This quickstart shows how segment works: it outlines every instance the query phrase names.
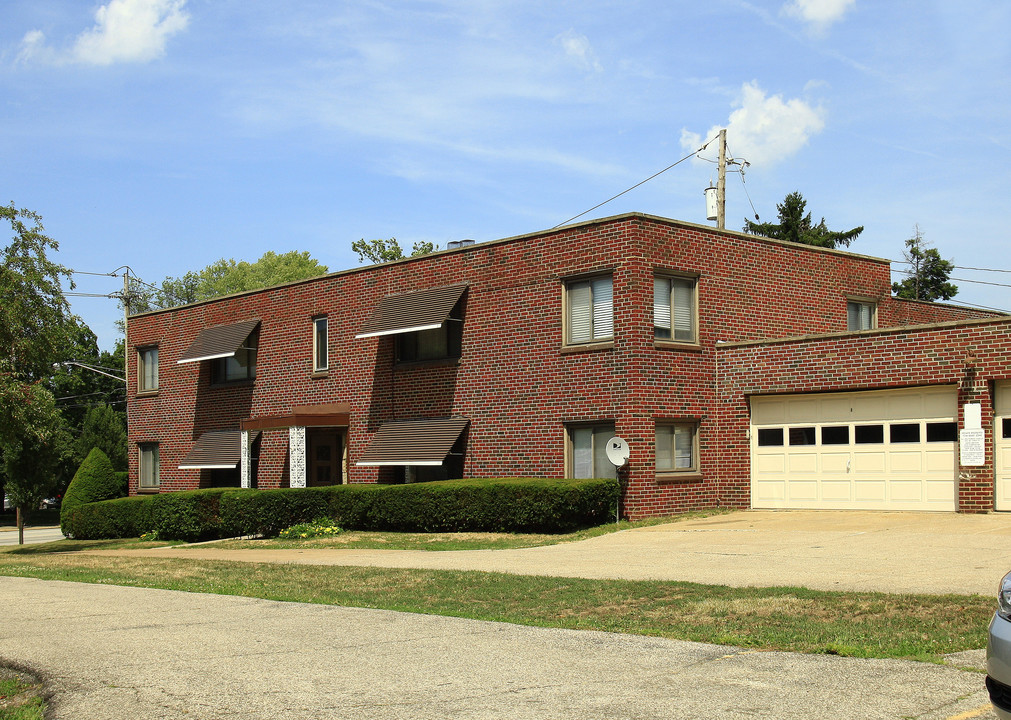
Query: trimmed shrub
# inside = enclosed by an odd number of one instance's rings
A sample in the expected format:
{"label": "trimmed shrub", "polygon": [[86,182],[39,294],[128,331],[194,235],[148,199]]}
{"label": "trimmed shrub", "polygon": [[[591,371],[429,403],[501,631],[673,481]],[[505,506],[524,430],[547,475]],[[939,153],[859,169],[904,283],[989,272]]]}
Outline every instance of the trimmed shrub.
{"label": "trimmed shrub", "polygon": [[75,474],[64,495],[61,506],[61,529],[65,535],[71,536],[67,527],[68,518],[72,515],[75,509],[85,504],[121,497],[119,482],[109,459],[103,451],[96,447],[91,450]]}
{"label": "trimmed shrub", "polygon": [[415,532],[447,532],[480,531],[562,533],[612,520],[620,488],[615,479],[569,480],[530,478],[470,479],[400,485],[354,484],[329,487],[258,490],[212,489],[167,493],[94,503],[77,508],[64,532],[75,538],[135,537],[154,531],[160,538],[194,541],[243,535],[276,536],[282,529],[327,518],[346,530],[377,530]]}
{"label": "trimmed shrub", "polygon": [[62,529],[66,536],[78,539],[103,539],[137,537],[151,531],[153,525],[151,496],[134,496],[78,506],[64,518]]}

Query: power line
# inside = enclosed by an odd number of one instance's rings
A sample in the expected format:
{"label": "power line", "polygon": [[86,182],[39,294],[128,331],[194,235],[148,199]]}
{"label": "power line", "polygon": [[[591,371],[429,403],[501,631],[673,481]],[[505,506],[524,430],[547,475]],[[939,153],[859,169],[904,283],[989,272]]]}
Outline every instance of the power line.
{"label": "power line", "polygon": [[716,139],[715,136],[698,149],[687,155],[676,162],[659,171],[642,181],[585,211],[551,228],[552,230],[563,226],[593,211],[635,189],[682,163],[706,149],[705,148]]}

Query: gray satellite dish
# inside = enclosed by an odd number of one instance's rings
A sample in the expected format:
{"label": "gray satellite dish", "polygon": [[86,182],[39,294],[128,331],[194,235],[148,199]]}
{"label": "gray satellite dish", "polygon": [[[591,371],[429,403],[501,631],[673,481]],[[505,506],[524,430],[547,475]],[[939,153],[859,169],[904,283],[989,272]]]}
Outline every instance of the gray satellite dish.
{"label": "gray satellite dish", "polygon": [[630,455],[629,447],[626,441],[619,437],[615,436],[606,441],[606,455],[609,461],[617,468],[623,467],[627,462]]}

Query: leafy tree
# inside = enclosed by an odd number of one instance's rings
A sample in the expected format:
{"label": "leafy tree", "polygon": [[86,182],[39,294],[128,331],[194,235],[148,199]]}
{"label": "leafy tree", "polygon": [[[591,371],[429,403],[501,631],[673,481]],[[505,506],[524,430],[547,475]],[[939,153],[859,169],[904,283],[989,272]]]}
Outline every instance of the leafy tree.
{"label": "leafy tree", "polygon": [[100,404],[87,409],[80,433],[75,442],[75,457],[83,459],[93,448],[99,448],[106,454],[114,470],[127,470],[127,434],[125,426],[119,414],[108,405]]}
{"label": "leafy tree", "polygon": [[0,399],[5,405],[14,398],[19,406],[12,412],[6,411],[4,421],[13,419],[21,430],[18,435],[7,438],[3,444],[2,469],[5,480],[5,491],[17,510],[18,542],[23,544],[23,531],[25,520],[53,490],[56,480],[56,469],[65,455],[69,442],[69,435],[57,410],[51,393],[38,382],[23,387],[24,392],[18,394],[16,398],[4,397]]}
{"label": "leafy tree", "polygon": [[13,233],[11,242],[3,248],[0,269],[0,462],[8,494],[18,509],[19,527],[23,527],[23,514],[48,492],[53,477],[49,463],[57,460],[56,445],[67,443],[61,437],[62,422],[56,410],[53,394],[42,382],[52,373],[52,365],[67,345],[75,323],[62,289],[63,279],[73,288],[67,269],[49,259],[48,253],[58,251],[58,244],[44,233],[41,217],[32,211],[18,208],[13,203],[0,206],[0,218],[10,223]]}
{"label": "leafy tree", "polygon": [[959,288],[948,281],[951,272],[954,268],[953,263],[942,259],[936,248],[927,248],[920,230],[916,225],[914,236],[905,241],[906,248],[903,253],[906,261],[911,267],[908,277],[900,282],[893,283],[892,289],[896,297],[902,298],[928,301],[947,300],[956,295]]}
{"label": "leafy tree", "polygon": [[319,276],[328,273],[328,268],[315,259],[306,251],[292,251],[280,254],[268,251],[253,263],[222,258],[200,270],[187,272],[180,278],[166,277],[157,290],[144,290],[131,299],[131,312],[137,312],[197,302],[225,295],[258,289]]}
{"label": "leafy tree", "polygon": [[817,224],[813,223],[811,213],[805,214],[806,202],[798,191],[787,195],[783,203],[777,204],[779,223],[756,223],[746,219],[744,228],[746,232],[776,239],[829,248],[840,246],[848,246],[855,238],[861,234],[864,228],[860,226],[847,231],[829,231],[824,218]]}
{"label": "leafy tree", "polygon": [[[352,243],[352,249],[358,254],[360,262],[370,261],[377,264],[401,260],[407,257],[395,237],[388,240],[382,239],[375,239],[367,241],[363,239]],[[430,254],[439,249],[437,245],[427,241],[414,242],[409,258]]]}

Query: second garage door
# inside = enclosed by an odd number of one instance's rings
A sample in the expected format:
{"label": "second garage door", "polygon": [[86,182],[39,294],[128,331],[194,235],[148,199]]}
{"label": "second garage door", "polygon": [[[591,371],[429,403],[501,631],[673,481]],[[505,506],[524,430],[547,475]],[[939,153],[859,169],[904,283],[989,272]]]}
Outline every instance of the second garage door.
{"label": "second garage door", "polygon": [[922,510],[949,511],[955,510],[955,464],[957,393],[953,386],[882,391],[759,397],[751,398],[752,507],[759,508]]}

